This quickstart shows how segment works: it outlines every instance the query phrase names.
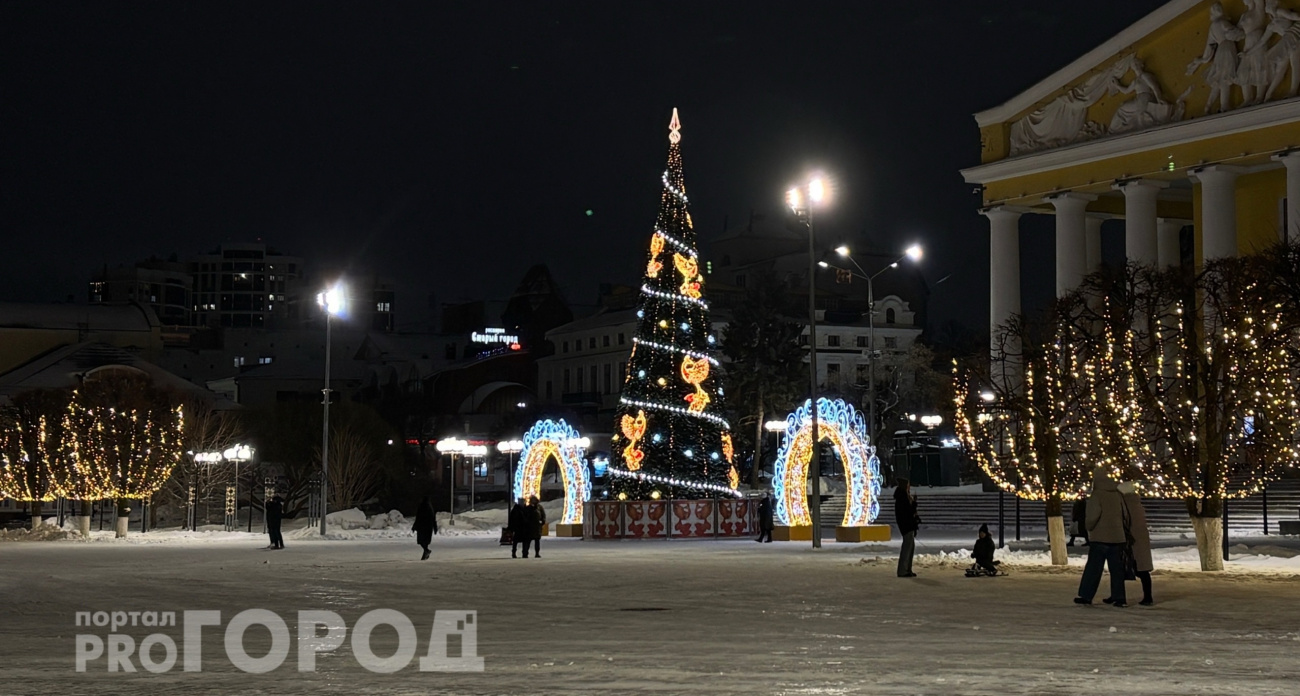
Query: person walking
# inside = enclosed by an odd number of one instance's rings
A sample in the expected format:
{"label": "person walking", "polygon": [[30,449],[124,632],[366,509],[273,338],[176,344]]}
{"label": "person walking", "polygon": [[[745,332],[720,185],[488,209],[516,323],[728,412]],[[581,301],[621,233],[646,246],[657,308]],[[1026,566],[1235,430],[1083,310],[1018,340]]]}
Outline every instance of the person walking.
{"label": "person walking", "polygon": [[1121,551],[1126,542],[1124,527],[1124,501],[1118,489],[1117,483],[1108,476],[1103,468],[1099,467],[1094,470],[1092,488],[1089,494],[1085,519],[1089,538],[1089,552],[1077,594],[1075,604],[1090,605],[1099,587],[1104,565],[1109,569],[1112,606],[1123,608],[1127,606],[1124,583],[1126,574],[1121,557]]}
{"label": "person walking", "polygon": [[897,569],[897,577],[917,577],[912,570],[912,564],[915,547],[915,536],[921,522],[917,509],[916,497],[911,493],[910,480],[903,478],[899,478],[894,493],[895,515],[902,541]]}
{"label": "person walking", "polygon": [[765,494],[758,504],[758,510],[760,534],[756,542],[771,542],[774,525],[774,502],[771,494]]}
{"label": "person walking", "polygon": [[[1134,482],[1127,481],[1117,485],[1122,496],[1125,528],[1131,543],[1131,551],[1135,568],[1135,574],[1141,583],[1143,597],[1139,604],[1143,606],[1153,606],[1151,573],[1154,568],[1150,536],[1145,510]],[[1103,599],[1104,603],[1113,604],[1114,597]]]}
{"label": "person walking", "polygon": [[284,505],[283,499],[276,493],[266,504],[265,509],[266,523],[270,544],[269,549],[284,549],[284,544],[282,533],[282,524]]}
{"label": "person walking", "polygon": [[1076,537],[1082,537],[1083,541],[1083,546],[1088,546],[1089,542],[1088,533],[1085,522],[1086,514],[1087,500],[1087,496],[1081,496],[1073,503],[1072,510],[1072,515],[1071,536],[1066,546],[1074,546]]}
{"label": "person walking", "polygon": [[528,547],[527,534],[525,522],[525,502],[524,498],[519,498],[508,513],[507,527],[511,535],[512,558],[518,558],[518,547],[522,541],[525,546],[525,555]]}
{"label": "person walking", "polygon": [[437,531],[436,514],[431,503],[430,498],[426,495],[418,507],[412,527],[417,537],[417,543],[423,550],[421,560],[427,560],[431,553],[429,546],[433,536]]}

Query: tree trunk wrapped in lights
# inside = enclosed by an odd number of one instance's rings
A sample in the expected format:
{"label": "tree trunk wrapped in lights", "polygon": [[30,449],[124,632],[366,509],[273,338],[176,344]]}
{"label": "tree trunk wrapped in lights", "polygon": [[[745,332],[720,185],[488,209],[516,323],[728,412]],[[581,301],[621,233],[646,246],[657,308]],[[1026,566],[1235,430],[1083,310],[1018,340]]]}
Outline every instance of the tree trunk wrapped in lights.
{"label": "tree trunk wrapped in lights", "polygon": [[63,433],[63,423],[71,393],[63,390],[35,390],[16,395],[7,406],[0,410],[0,498],[9,498],[30,503],[32,507],[32,529],[41,522],[41,503],[52,501],[64,494],[55,484],[53,472],[66,464]]}
{"label": "tree trunk wrapped in lights", "polygon": [[1078,405],[1082,389],[1076,376],[1078,356],[1070,333],[1055,330],[1054,321],[1045,327],[1032,326],[1021,317],[1014,317],[999,329],[991,365],[954,366],[955,430],[965,449],[999,488],[1025,499],[1045,501],[1052,564],[1067,564],[1061,501],[1077,498],[1091,469],[1081,443],[1087,425],[1081,421]]}
{"label": "tree trunk wrapped in lights", "polygon": [[1116,478],[1138,479],[1147,495],[1184,499],[1194,526],[1203,570],[1220,570],[1223,500],[1255,494],[1285,467],[1294,467],[1299,455],[1295,439],[1300,423],[1296,392],[1296,336],[1262,258],[1214,259],[1194,274],[1177,269],[1161,272],[1132,266],[1116,276],[1096,275],[1086,280],[1073,324],[1086,338],[1085,376],[1096,396],[1088,404],[1094,425],[1088,446]]}
{"label": "tree trunk wrapped in lights", "polygon": [[64,434],[70,465],[65,483],[79,494],[96,499],[110,498],[117,500],[119,537],[125,534],[125,519],[130,510],[129,500],[147,500],[165,483],[183,454],[184,423],[182,411],[170,394],[154,387],[147,376],[106,372],[89,376],[72,397],[65,421]]}
{"label": "tree trunk wrapped in lights", "polygon": [[722,392],[718,363],[712,356],[716,341],[711,329],[708,306],[703,293],[704,269],[697,252],[684,181],[680,149],[680,126],[675,109],[670,125],[668,166],[662,177],[663,188],[658,218],[650,240],[637,328],[618,409],[612,443],[609,491],[619,498],[637,500],[657,498],[707,498],[733,494],[736,472],[729,424],[722,416]]}

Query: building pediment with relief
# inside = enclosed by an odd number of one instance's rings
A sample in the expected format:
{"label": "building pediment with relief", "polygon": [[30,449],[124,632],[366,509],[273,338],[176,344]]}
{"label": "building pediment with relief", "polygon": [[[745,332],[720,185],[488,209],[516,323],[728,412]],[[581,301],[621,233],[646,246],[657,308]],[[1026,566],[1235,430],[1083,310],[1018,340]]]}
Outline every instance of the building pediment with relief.
{"label": "building pediment with relief", "polygon": [[1001,106],[975,115],[983,132],[982,161],[989,162],[1294,98],[1300,88],[1300,0],[1173,0],[1095,50]]}

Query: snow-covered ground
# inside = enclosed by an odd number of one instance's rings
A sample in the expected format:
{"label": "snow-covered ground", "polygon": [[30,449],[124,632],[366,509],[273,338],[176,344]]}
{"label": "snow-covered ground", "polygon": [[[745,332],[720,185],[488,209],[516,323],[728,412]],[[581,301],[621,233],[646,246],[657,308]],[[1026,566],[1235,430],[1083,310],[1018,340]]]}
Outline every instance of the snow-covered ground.
{"label": "snow-covered ground", "polygon": [[[457,535],[435,538],[434,558],[423,562],[404,522],[378,529],[334,527],[325,541],[306,529],[290,533],[285,551],[264,550],[265,536],[240,533],[159,531],[115,541],[96,533],[90,544],[76,540],[0,544],[0,616],[4,616],[0,693],[301,694],[988,694],[1295,694],[1300,672],[1300,565],[1295,540],[1243,539],[1225,574],[1197,573],[1190,541],[1173,535],[1158,539],[1155,608],[1078,607],[1072,604],[1082,556],[1073,555],[1071,568],[1051,568],[1041,541],[1026,541],[1001,553],[1010,576],[969,579],[962,576],[969,533],[922,531],[914,580],[894,577],[897,543],[860,545],[756,544],[749,540],[647,542],[546,539],[542,559],[513,559],[495,542],[497,519],[484,512],[484,529],[470,534],[471,520],[458,514]],[[283,667],[263,675],[246,674],[230,666],[215,628],[204,642],[202,673],[107,673],[102,658],[82,674],[73,669],[75,611],[221,610],[224,620],[248,608],[266,608],[292,620],[298,610],[325,609],[338,612],[350,624],[370,609],[394,608],[410,616],[420,631],[419,656],[436,609],[478,610],[478,652],[487,662],[483,673],[366,672],[353,657],[348,643],[321,658],[314,674],[295,671],[295,650]],[[387,656],[397,645],[392,630],[380,628],[371,636],[374,652]],[[245,637],[249,653],[258,657],[270,647],[266,632],[254,627]],[[138,641],[156,629],[125,628]]]}

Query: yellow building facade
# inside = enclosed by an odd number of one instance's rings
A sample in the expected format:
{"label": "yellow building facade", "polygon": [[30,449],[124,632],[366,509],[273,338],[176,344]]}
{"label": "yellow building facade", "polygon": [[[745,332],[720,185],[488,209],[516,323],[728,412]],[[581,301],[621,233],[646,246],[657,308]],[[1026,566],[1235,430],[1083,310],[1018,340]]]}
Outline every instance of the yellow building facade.
{"label": "yellow building facade", "polygon": [[990,319],[993,329],[1020,311],[1019,222],[1027,214],[1055,215],[1057,294],[1068,292],[1100,265],[1102,221],[1123,218],[1128,260],[1170,267],[1181,262],[1180,235],[1185,226],[1194,228],[1194,260],[1248,253],[1285,238],[1300,241],[1300,0],[1172,0],[1092,51],[999,106],[974,114],[981,133],[981,164],[962,171],[966,181],[981,188],[982,214],[990,221]]}

